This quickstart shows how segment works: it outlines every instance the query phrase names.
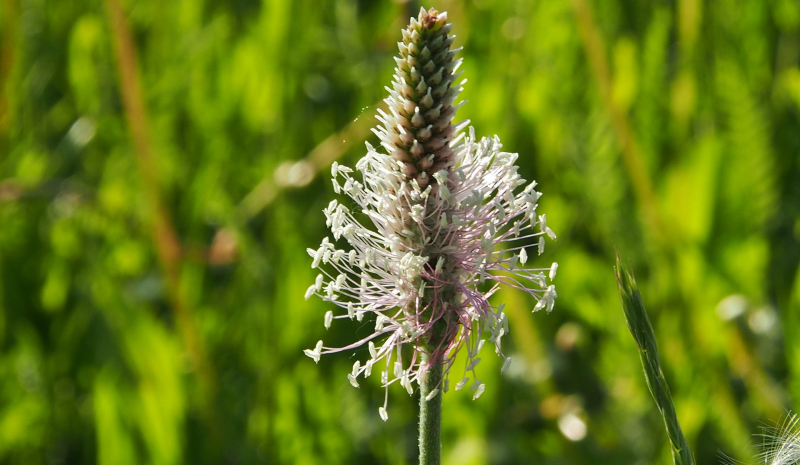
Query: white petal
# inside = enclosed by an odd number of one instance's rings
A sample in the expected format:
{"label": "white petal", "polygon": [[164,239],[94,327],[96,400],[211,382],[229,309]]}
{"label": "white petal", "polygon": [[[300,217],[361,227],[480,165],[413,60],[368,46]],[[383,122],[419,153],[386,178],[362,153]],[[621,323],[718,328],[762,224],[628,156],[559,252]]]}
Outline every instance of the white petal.
{"label": "white petal", "polygon": [[388,420],[388,414],[385,408],[384,407],[380,407],[379,410],[379,414],[381,418],[384,422]]}
{"label": "white petal", "polygon": [[326,329],[329,329],[332,323],[333,317],[333,312],[329,310],[329,311],[326,312],[324,319],[324,325]]}

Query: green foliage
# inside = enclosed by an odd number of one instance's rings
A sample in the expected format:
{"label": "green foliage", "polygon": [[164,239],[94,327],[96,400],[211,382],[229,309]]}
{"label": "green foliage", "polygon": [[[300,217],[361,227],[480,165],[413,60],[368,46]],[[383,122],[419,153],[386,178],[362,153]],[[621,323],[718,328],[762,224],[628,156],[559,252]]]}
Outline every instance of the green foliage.
{"label": "green foliage", "polygon": [[[390,388],[391,418],[384,424],[377,415],[384,396],[376,378],[353,390],[345,377],[353,363],[346,354],[325,358],[317,366],[301,353],[319,339],[345,345],[362,331],[356,322],[323,328],[324,302],[301,299],[314,277],[306,251],[326,233],[322,209],[334,195],[325,175],[333,159],[352,165],[362,155],[384,86],[389,85],[400,28],[420,9],[417,2],[313,1],[0,0],[0,462],[14,464],[73,463],[149,463],[408,464],[416,461],[416,399]],[[479,373],[488,388],[478,401],[460,390],[443,396],[443,463],[670,463],[670,445],[654,408],[618,302],[613,270],[615,245],[631,261],[648,304],[665,378],[669,382],[678,418],[698,463],[719,463],[718,451],[750,463],[760,422],[775,422],[800,404],[800,11],[795,0],[543,1],[445,0],[431,7],[448,11],[464,60],[466,104],[456,119],[471,119],[478,134],[498,134],[507,150],[520,153],[521,173],[542,185],[541,207],[559,238],[546,257],[559,262],[557,307],[551,315],[529,315],[533,303],[520,293],[503,290],[512,336],[504,349],[514,360],[504,376],[488,346]]]}

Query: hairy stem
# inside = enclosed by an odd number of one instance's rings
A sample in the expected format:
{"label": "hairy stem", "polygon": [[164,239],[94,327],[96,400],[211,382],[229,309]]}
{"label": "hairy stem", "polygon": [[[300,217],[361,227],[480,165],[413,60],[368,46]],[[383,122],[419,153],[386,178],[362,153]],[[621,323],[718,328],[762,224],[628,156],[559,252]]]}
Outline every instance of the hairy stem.
{"label": "hairy stem", "polygon": [[[441,359],[429,366],[423,380],[420,381],[420,408],[419,431],[419,465],[439,465],[441,461],[441,428],[442,394],[441,390],[443,371]],[[428,395],[436,389],[440,390],[433,397],[427,400]],[[422,362],[426,363],[428,356],[424,353]]]}

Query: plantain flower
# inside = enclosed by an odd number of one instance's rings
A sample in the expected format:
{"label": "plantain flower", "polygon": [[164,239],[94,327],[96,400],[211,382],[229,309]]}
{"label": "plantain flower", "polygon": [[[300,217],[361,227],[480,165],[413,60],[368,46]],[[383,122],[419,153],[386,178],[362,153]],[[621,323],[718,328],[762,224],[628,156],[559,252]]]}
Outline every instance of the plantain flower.
{"label": "plantain flower", "polygon": [[[463,130],[470,122],[452,123],[456,111],[463,103],[455,103],[465,81],[455,84],[461,74],[446,13],[422,9],[402,33],[392,86],[385,101],[389,112],[379,111],[380,126],[372,130],[380,138],[380,148],[366,144],[367,154],[352,169],[334,162],[331,171],[334,191],[350,198],[345,205],[333,199],[324,211],[333,238],[325,237],[318,249],[307,249],[320,273],[305,294],[306,299],[316,295],[340,308],[326,313],[323,324],[328,329],[336,319],[350,319],[375,324],[373,333],[345,347],[328,347],[321,342],[304,352],[317,363],[322,355],[367,346],[369,357],[355,362],[348,379],[355,388],[361,379],[377,372],[384,387],[398,383],[411,394],[433,366],[443,367],[443,380],[425,396],[427,400],[448,389],[450,376],[457,375],[456,390],[469,386],[477,399],[486,388],[476,375],[480,349],[488,341],[508,367],[510,359],[502,353],[501,340],[509,329],[504,307],[491,304],[488,299],[502,284],[525,291],[535,299],[534,311],[553,308],[556,292],[552,283],[558,264],[543,268],[529,267],[530,256],[544,252],[546,237],[557,238],[536,206],[541,194],[536,191],[536,182],[527,183],[517,172],[517,154],[504,152],[498,137],[477,139],[471,127],[465,137]],[[468,361],[463,373],[454,374],[453,360],[461,349],[465,350]],[[387,420],[386,400],[378,413]]]}

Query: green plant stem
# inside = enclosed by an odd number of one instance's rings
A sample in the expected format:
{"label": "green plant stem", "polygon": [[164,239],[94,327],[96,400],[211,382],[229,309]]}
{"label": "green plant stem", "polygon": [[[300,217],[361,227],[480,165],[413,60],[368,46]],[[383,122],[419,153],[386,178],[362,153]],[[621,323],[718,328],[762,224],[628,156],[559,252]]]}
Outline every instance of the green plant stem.
{"label": "green plant stem", "polygon": [[[441,361],[430,366],[425,377],[420,383],[419,453],[419,465],[439,465],[441,461],[441,428],[442,394],[441,390],[443,371]],[[428,394],[438,387],[439,391],[431,400],[426,400]],[[423,363],[427,363],[427,353],[423,357]]]}
{"label": "green plant stem", "polygon": [[623,309],[628,327],[636,342],[648,387],[656,403],[666,427],[672,451],[674,465],[695,465],[694,459],[679,423],[669,388],[660,365],[656,340],[653,329],[634,278],[631,272],[623,266],[617,253],[616,260],[616,276]]}

